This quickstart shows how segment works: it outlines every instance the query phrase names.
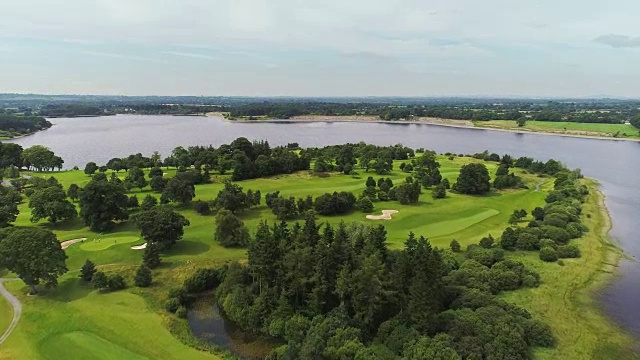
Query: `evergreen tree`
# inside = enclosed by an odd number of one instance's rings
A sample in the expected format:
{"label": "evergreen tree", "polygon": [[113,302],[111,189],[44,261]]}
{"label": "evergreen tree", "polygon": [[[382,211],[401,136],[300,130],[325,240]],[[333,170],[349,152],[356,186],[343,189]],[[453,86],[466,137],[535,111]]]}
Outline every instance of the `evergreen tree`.
{"label": "evergreen tree", "polygon": [[161,261],[159,248],[156,244],[152,243],[148,243],[144,251],[143,258],[143,263],[147,268],[153,269],[159,266]]}
{"label": "evergreen tree", "polygon": [[135,281],[135,285],[139,287],[147,287],[151,285],[152,281],[152,277],[151,270],[145,264],[141,264],[136,273],[134,281]]}
{"label": "evergreen tree", "polygon": [[81,268],[79,276],[83,281],[90,282],[92,279],[97,270],[96,269],[95,264],[89,260],[86,260],[85,264]]}

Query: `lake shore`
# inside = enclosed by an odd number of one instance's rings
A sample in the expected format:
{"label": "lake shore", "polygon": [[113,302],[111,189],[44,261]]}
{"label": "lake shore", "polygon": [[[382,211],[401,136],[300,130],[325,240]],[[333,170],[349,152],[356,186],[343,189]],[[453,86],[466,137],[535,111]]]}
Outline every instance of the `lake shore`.
{"label": "lake shore", "polygon": [[599,135],[595,134],[575,133],[555,131],[545,131],[526,129],[512,129],[477,126],[474,122],[467,120],[459,120],[428,117],[421,117],[416,120],[399,120],[395,121],[381,120],[378,116],[368,115],[337,116],[315,115],[309,115],[295,116],[289,119],[269,119],[269,118],[250,120],[246,119],[230,119],[226,117],[221,113],[208,113],[207,116],[223,117],[227,121],[243,123],[292,123],[325,122],[329,123],[338,122],[350,122],[371,123],[394,124],[425,124],[429,125],[480,130],[486,130],[525,134],[535,134],[568,137],[594,139],[618,141],[629,141],[640,142],[640,138],[625,138]]}

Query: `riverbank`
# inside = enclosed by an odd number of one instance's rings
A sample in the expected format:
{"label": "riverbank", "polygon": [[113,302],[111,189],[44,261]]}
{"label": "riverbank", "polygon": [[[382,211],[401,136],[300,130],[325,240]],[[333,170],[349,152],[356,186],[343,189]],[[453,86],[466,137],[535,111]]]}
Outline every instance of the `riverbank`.
{"label": "riverbank", "polygon": [[504,121],[505,123],[500,126],[496,125],[496,121],[491,122],[447,119],[441,118],[421,117],[416,120],[381,120],[378,116],[368,115],[339,116],[311,115],[295,116],[289,119],[272,119],[268,118],[246,119],[231,119],[225,116],[221,113],[208,113],[207,116],[212,116],[221,117],[230,122],[249,123],[282,123],[333,122],[351,122],[370,123],[393,124],[421,124],[479,130],[487,130],[526,134],[541,134],[555,136],[593,139],[623,141],[633,141],[640,142],[640,138],[636,137],[623,137],[605,136],[605,133],[573,130],[554,130],[549,128],[545,129],[539,127],[521,128],[519,127],[515,128],[505,125],[510,121]]}
{"label": "riverbank", "polygon": [[604,197],[594,180],[584,180],[591,190],[587,200],[583,206],[583,223],[589,228],[589,232],[575,242],[580,246],[582,257],[577,259],[564,259],[562,266],[557,263],[543,263],[538,259],[537,254],[516,253],[515,258],[536,269],[541,275],[542,283],[539,288],[522,290],[504,294],[503,299],[520,305],[551,326],[557,339],[557,347],[548,349],[536,349],[535,359],[639,359],[634,353],[636,342],[633,337],[622,329],[604,314],[597,299],[600,291],[617,276],[617,265],[624,254],[609,236],[611,221],[608,211],[604,203]]}

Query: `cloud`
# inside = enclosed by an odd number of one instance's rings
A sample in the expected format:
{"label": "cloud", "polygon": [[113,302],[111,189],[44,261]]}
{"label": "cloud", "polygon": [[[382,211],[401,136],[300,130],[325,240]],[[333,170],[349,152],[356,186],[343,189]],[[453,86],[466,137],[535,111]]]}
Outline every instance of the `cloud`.
{"label": "cloud", "polygon": [[614,34],[608,34],[606,35],[602,35],[594,39],[595,42],[606,45],[616,48],[640,47],[640,37],[632,37],[624,35]]}
{"label": "cloud", "polygon": [[176,56],[193,58],[209,60],[221,60],[219,59],[221,58],[212,56],[196,53],[186,52],[170,51],[166,51],[165,53],[170,55],[174,55]]}

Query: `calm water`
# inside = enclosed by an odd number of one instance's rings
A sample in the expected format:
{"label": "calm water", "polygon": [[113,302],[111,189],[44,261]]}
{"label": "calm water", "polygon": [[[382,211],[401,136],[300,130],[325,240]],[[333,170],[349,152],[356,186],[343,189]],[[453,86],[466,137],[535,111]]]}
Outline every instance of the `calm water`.
{"label": "calm water", "polygon": [[[258,140],[266,139],[273,145],[283,145],[289,142],[297,142],[304,147],[364,141],[368,143],[387,145],[399,143],[415,148],[422,147],[440,152],[473,153],[487,149],[500,154],[525,155],[541,160],[556,158],[572,168],[581,168],[586,176],[598,179],[606,196],[606,202],[612,216],[614,227],[611,234],[621,245],[627,254],[635,258],[640,256],[640,224],[637,220],[640,210],[640,143],[636,142],[587,139],[531,134],[523,134],[476,129],[465,129],[413,124],[347,123],[257,123],[247,124],[228,122],[220,118],[202,117],[141,116],[126,115],[94,118],[50,119],[56,125],[48,130],[14,141],[25,147],[38,144],[46,145],[65,160],[65,167],[70,168],[75,165],[81,168],[90,160],[102,165],[112,158],[140,152],[148,156],[154,151],[159,151],[165,158],[175,146],[203,145],[227,143],[240,136]],[[640,337],[640,307],[636,304],[640,296],[640,267],[635,260],[621,263],[622,277],[608,288],[602,296],[603,306],[608,314],[625,327]]]}

